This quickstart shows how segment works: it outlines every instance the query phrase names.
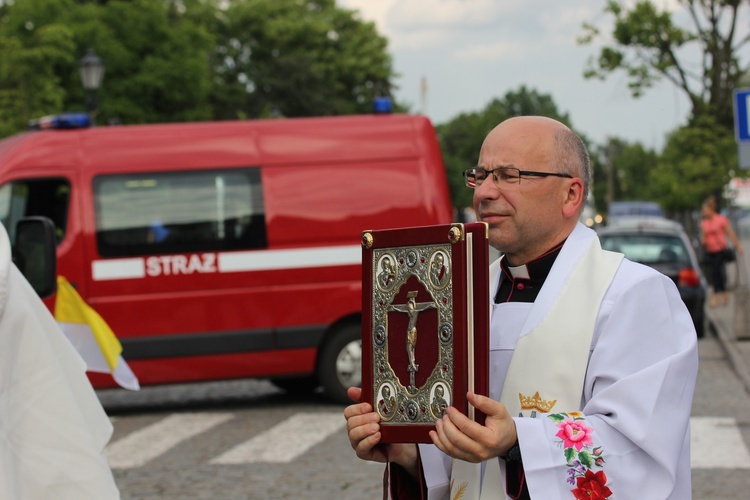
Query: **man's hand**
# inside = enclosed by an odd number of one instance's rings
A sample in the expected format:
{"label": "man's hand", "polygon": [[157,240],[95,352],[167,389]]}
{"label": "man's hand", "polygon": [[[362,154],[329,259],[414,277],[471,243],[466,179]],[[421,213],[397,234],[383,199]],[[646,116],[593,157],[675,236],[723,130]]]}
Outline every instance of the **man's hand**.
{"label": "man's hand", "polygon": [[356,403],[345,408],[344,415],[347,420],[347,428],[350,444],[360,459],[384,463],[389,462],[397,463],[406,469],[412,476],[417,477],[417,450],[415,444],[380,444],[381,435],[380,430],[380,416],[374,411],[369,403],[361,403],[361,389],[353,387],[348,389],[348,396]]}
{"label": "man's hand", "polygon": [[485,413],[487,417],[484,426],[468,418],[455,408],[449,406],[444,417],[436,422],[436,431],[431,431],[430,436],[436,447],[449,456],[469,462],[477,463],[505,454],[517,440],[517,435],[515,423],[504,405],[489,398],[467,392],[468,401],[477,409]]}

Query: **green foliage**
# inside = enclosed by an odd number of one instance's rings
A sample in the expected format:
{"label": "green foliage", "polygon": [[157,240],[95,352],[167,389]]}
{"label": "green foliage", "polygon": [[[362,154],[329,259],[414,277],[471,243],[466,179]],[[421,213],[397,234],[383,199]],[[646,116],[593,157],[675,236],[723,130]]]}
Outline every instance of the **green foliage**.
{"label": "green foliage", "polygon": [[393,76],[386,39],[377,34],[373,23],[360,22],[349,11],[336,8],[334,1],[260,0],[234,0],[222,15],[224,20],[217,33],[217,44],[214,62],[215,83],[211,98],[216,119],[224,119],[269,114],[285,116],[306,116],[371,112],[374,96],[389,95]]}
{"label": "green foliage", "polygon": [[0,82],[0,137],[24,128],[29,118],[43,114],[47,109],[60,107],[64,103],[65,93],[61,86],[59,69],[73,63],[71,52],[74,48],[73,31],[63,23],[55,22],[56,17],[64,12],[67,2],[51,0],[39,1],[36,9],[31,9],[29,4],[19,1],[12,10],[7,4],[0,13]]}
{"label": "green foliage", "polygon": [[[741,65],[738,55],[750,38],[737,33],[738,19],[743,19],[748,13],[748,2],[679,0],[683,9],[673,12],[659,9],[653,0],[639,0],[634,3],[618,0],[607,0],[604,11],[614,18],[611,34],[613,42],[600,47],[598,57],[590,60],[584,75],[589,78],[604,78],[618,71],[625,72],[633,97],[639,97],[659,79],[666,79],[684,92],[690,100],[692,108],[689,124],[671,133],[661,157],[636,145],[613,141],[602,152],[610,155],[613,177],[608,177],[607,196],[615,199],[644,199],[658,201],[664,209],[672,213],[695,209],[707,195],[719,193],[731,177],[737,164],[736,147],[733,138],[733,90],[747,84],[748,64]],[[584,35],[577,40],[582,44],[591,44],[600,37],[600,29],[592,23],[583,23]],[[675,21],[678,17],[688,19],[689,26],[678,26]]]}
{"label": "green foliage", "polygon": [[334,0],[17,0],[0,4],[0,137],[25,129],[28,120],[45,115],[85,109],[85,97],[76,63],[92,47],[107,66],[98,98],[97,122],[145,123],[286,116],[325,115],[370,112],[374,95],[391,95],[393,75],[386,39],[377,34],[374,24],[360,21],[353,11],[337,8]]}
{"label": "green foliage", "polygon": [[733,171],[738,164],[737,149],[733,134],[718,126],[709,118],[704,118],[695,124],[680,128],[671,133],[653,176],[654,189],[660,194],[659,201],[665,209],[671,212],[697,209],[705,198],[711,194],[721,193],[724,187],[734,175]]}
{"label": "green foliage", "polygon": [[[620,70],[627,75],[629,87],[633,96],[638,97],[660,79],[666,79],[683,91],[690,100],[692,107],[692,120],[698,121],[706,114],[719,126],[731,130],[733,126],[732,90],[739,87],[742,78],[750,68],[748,64],[741,65],[739,54],[750,38],[737,33],[737,22],[747,16],[749,2],[678,0],[683,8],[675,13],[659,9],[653,0],[639,0],[634,3],[623,0],[609,0],[603,10],[614,18],[611,34],[613,42],[600,48],[598,57],[591,59],[583,75],[588,78],[604,78]],[[591,44],[600,37],[600,30],[592,23],[583,23],[584,34],[577,41],[582,44]],[[680,15],[689,20],[690,27],[679,27],[674,20]]]}
{"label": "green foliage", "polygon": [[[170,9],[170,3],[150,0],[110,1],[104,6],[96,9],[81,30],[80,44],[85,46],[87,38],[108,65],[100,99],[103,118],[115,117],[124,123],[144,123],[204,120],[211,118],[207,101],[211,86],[211,74],[207,63],[215,42],[205,28]],[[70,91],[80,89],[79,84]]]}
{"label": "green foliage", "polygon": [[495,126],[506,119],[514,116],[537,115],[550,117],[570,125],[569,115],[559,112],[551,96],[539,93],[522,86],[516,91],[510,91],[501,99],[493,99],[482,111],[461,114],[449,121],[436,127],[440,142],[449,182],[449,186],[453,203],[457,207],[472,206],[473,191],[465,186],[462,171],[476,165],[480,150],[485,137]]}
{"label": "green foliage", "polygon": [[658,156],[656,152],[645,148],[640,143],[632,143],[616,138],[610,138],[605,146],[601,147],[598,152],[605,159],[602,172],[604,176],[602,186],[606,185],[606,195],[600,199],[608,201],[623,200],[657,200],[660,195],[654,184],[652,177],[658,165]]}

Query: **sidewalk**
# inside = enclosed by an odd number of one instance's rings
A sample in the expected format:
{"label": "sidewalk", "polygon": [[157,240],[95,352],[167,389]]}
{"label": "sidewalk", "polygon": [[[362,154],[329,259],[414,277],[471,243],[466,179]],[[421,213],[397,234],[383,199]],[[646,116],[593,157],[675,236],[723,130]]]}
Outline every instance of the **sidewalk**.
{"label": "sidewalk", "polygon": [[738,256],[739,264],[746,266],[737,270],[736,263],[727,266],[728,274],[737,273],[733,276],[739,277],[734,286],[730,283],[729,304],[713,308],[705,307],[713,331],[724,349],[735,371],[742,382],[747,392],[750,393],[750,291],[746,276],[747,263],[750,258],[747,254],[750,249],[746,245],[743,237],[743,245],[746,250],[745,255]]}
{"label": "sidewalk", "polygon": [[734,220],[732,225],[745,250],[744,254],[737,255],[737,262],[727,265],[728,287],[730,291],[728,305],[714,308],[705,307],[713,331],[724,349],[734,369],[749,394],[750,392],[750,274],[748,270],[750,266],[750,219],[745,218],[738,222]]}

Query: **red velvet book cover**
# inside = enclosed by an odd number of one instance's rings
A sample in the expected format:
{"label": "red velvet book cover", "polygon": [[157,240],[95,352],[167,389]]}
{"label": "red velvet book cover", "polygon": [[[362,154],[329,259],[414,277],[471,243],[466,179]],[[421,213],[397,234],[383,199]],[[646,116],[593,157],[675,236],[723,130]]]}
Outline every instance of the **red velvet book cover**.
{"label": "red velvet book cover", "polygon": [[447,406],[453,406],[483,424],[484,416],[470,407],[466,399],[467,390],[487,396],[489,388],[489,271],[487,226],[484,222],[417,227],[363,232],[363,329],[362,336],[363,358],[362,376],[363,400],[370,403],[381,418],[382,442],[430,442],[428,434]]}

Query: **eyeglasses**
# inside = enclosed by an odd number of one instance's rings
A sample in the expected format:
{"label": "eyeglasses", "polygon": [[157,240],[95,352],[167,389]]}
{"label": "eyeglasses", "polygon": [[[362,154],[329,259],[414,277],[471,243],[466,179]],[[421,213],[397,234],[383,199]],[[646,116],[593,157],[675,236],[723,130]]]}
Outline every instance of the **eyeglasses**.
{"label": "eyeglasses", "polygon": [[481,185],[487,177],[491,174],[495,185],[499,187],[506,185],[520,184],[521,176],[549,177],[551,176],[565,178],[573,178],[571,174],[550,172],[528,171],[520,170],[514,167],[499,167],[491,170],[475,167],[467,169],[463,172],[466,186],[471,188],[475,188]]}

